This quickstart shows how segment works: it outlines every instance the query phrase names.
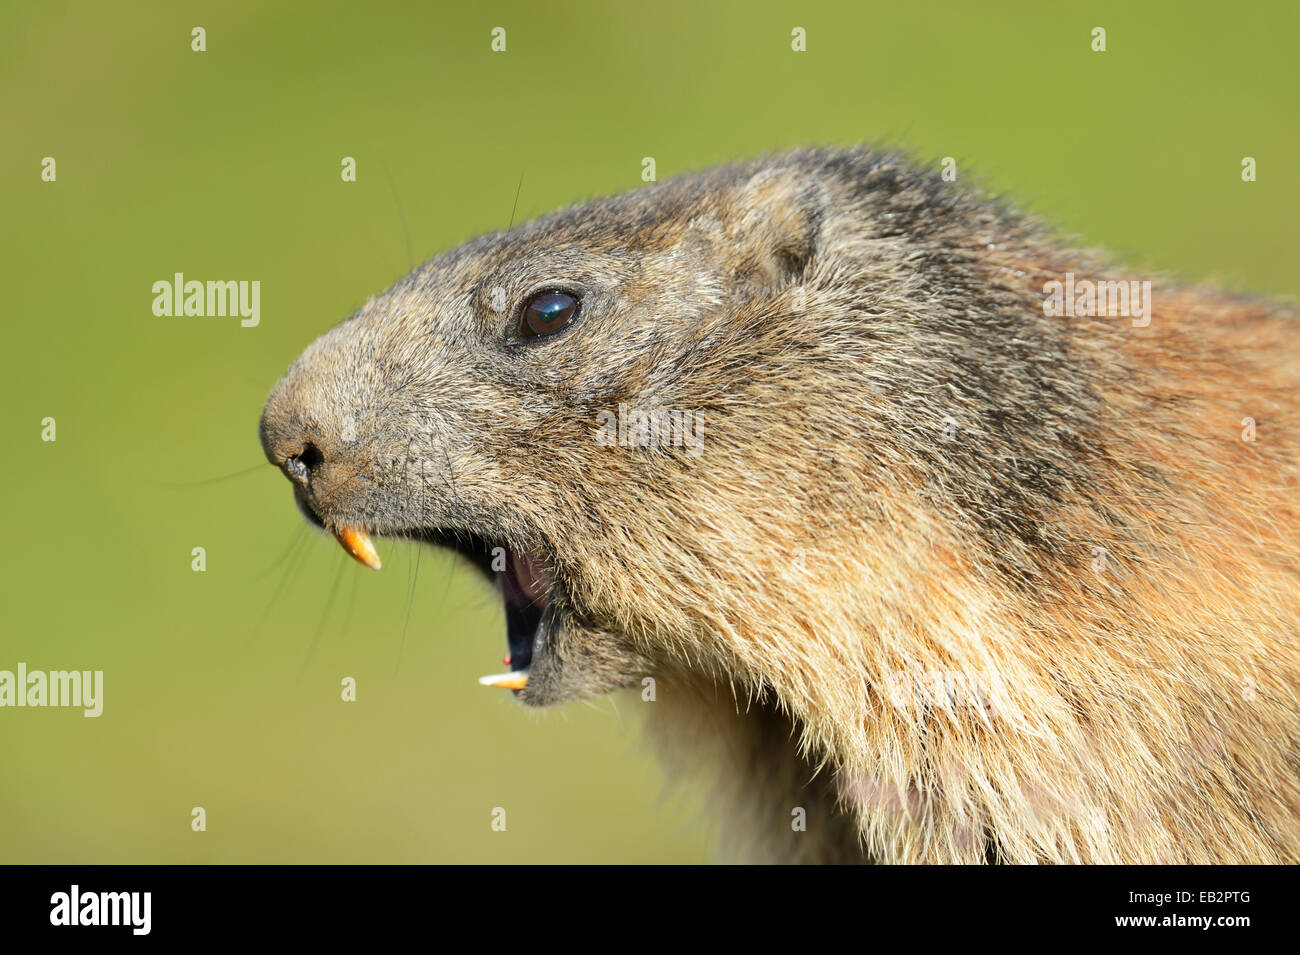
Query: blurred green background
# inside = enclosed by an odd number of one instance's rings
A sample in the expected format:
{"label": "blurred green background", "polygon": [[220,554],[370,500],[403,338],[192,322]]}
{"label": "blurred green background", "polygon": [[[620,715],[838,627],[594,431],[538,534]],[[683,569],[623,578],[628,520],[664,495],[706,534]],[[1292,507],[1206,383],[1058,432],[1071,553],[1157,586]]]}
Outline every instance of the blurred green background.
{"label": "blurred green background", "polygon": [[[1136,264],[1257,291],[1295,295],[1300,96],[1296,3],[1005,3],[483,4],[472,10],[400,3],[7,3],[0,14],[0,208],[5,301],[3,614],[0,666],[105,670],[105,715],[87,720],[76,710],[0,709],[0,862],[703,861],[714,840],[700,794],[667,785],[637,731],[639,699],[619,697],[538,715],[475,683],[505,652],[500,603],[443,553],[414,549],[381,540],[384,571],[370,574],[301,522],[284,478],[263,462],[255,435],[260,406],[273,383],[308,342],[430,255],[508,223],[522,174],[517,220],[584,198],[640,186],[641,157],[655,156],[659,177],[787,146],[872,140],[913,147],[929,161],[948,156],[1088,243],[1109,246]],[[191,278],[261,280],[261,323],[153,316],[151,284],[179,270]],[[341,157],[357,157],[358,182],[340,181]],[[1257,157],[1258,182],[1240,181],[1241,157]],[[358,680],[358,702],[340,702],[342,677]],[[490,29],[507,28],[507,52],[490,52]],[[1092,27],[1107,28],[1107,53],[1090,51]],[[57,443],[39,440],[43,417],[57,418]],[[191,807],[207,809],[208,831],[191,832]],[[792,27],[807,29],[807,53],[790,50]],[[207,52],[190,51],[192,27],[207,29]],[[40,181],[43,156],[57,159],[57,182]],[[207,548],[207,572],[190,570],[194,546]],[[507,831],[491,831],[492,808],[507,809]]]}

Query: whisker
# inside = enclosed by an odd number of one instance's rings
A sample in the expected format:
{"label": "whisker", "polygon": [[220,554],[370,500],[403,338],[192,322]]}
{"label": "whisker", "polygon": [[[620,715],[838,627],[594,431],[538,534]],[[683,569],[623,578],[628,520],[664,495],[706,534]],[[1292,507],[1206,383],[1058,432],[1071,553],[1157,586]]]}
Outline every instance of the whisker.
{"label": "whisker", "polygon": [[507,231],[512,228],[516,213],[523,182],[525,170],[521,170],[521,174],[519,180],[510,218],[510,222],[507,228]]}
{"label": "whisker", "polygon": [[273,608],[285,590],[290,579],[294,574],[295,568],[300,566],[302,554],[306,551],[303,545],[311,536],[299,534],[291,549],[293,555],[281,576],[278,584],[263,611],[255,627],[250,631],[250,635],[245,645],[250,645],[256,640],[265,624]]}
{"label": "whisker", "polygon": [[347,558],[340,554],[338,558],[338,568],[328,597],[313,637],[311,645],[297,676],[296,682],[300,684],[314,657],[332,606],[337,594],[343,573],[348,564]]}
{"label": "whisker", "polygon": [[269,573],[282,563],[289,555],[292,550],[301,542],[303,535],[309,532],[309,527],[305,521],[300,523],[296,532],[291,535],[290,541],[277,559],[258,573],[259,577]]}
{"label": "whisker", "polygon": [[[407,607],[399,643],[399,650],[395,665],[395,674],[399,672],[412,610],[415,590],[415,584],[418,579],[421,551],[419,545],[412,539],[411,544],[415,549],[415,559],[412,563],[408,558],[408,588]],[[403,468],[403,478],[409,488],[409,468],[410,454],[414,438],[408,442]]]}
{"label": "whisker", "polygon": [[352,574],[352,581],[347,611],[345,615],[342,632],[346,634],[349,630],[355,604],[358,582],[362,576],[360,572]]}
{"label": "whisker", "polygon": [[414,268],[412,245],[407,221],[394,179],[389,170],[382,156],[379,161],[389,184],[399,215],[404,235],[408,261],[408,272]]}
{"label": "whisker", "polygon": [[256,471],[263,471],[269,466],[264,462],[247,469],[212,478],[186,482],[167,482],[150,480],[149,483],[155,486],[178,488],[196,487],[218,483],[240,477],[246,476]]}

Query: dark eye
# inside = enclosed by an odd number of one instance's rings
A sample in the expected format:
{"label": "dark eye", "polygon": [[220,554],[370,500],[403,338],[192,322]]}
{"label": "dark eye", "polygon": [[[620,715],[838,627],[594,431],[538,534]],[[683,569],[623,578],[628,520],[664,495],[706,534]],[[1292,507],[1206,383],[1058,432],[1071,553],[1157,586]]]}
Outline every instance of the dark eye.
{"label": "dark eye", "polygon": [[578,313],[579,301],[575,296],[559,291],[545,291],[535,295],[526,303],[521,317],[520,332],[522,337],[531,338],[549,335],[559,331],[571,323]]}

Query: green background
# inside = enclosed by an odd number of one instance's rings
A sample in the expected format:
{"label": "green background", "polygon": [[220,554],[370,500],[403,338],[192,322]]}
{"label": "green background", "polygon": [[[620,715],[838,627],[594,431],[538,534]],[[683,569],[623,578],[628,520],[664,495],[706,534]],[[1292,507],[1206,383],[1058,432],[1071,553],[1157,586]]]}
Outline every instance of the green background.
{"label": "green background", "polygon": [[[4,613],[0,621],[0,667],[103,669],[106,712],[96,721],[74,710],[0,709],[0,861],[79,862],[709,860],[714,839],[702,794],[667,785],[637,731],[639,698],[605,699],[538,715],[475,683],[505,652],[500,603],[444,554],[401,544],[379,541],[386,568],[372,575],[300,521],[284,478],[263,462],[255,434],[260,407],[272,384],[308,342],[427,257],[508,222],[522,174],[518,219],[640,184],[641,157],[655,156],[659,177],[788,146],[873,140],[915,148],[928,162],[947,156],[1089,244],[1109,246],[1135,264],[1244,289],[1294,295],[1300,117],[1295,3],[898,4],[838,3],[479,4],[476,10],[387,3],[6,3],[0,13],[0,249],[4,283]],[[151,285],[178,270],[191,278],[261,280],[262,325],[243,329],[236,319],[154,318]],[[507,53],[489,51],[491,27],[507,28]],[[342,677],[357,678],[358,702],[339,702]],[[340,181],[341,157],[357,157],[358,182]],[[207,28],[207,53],[190,52],[191,27]],[[1258,182],[1240,181],[1241,157],[1258,159]],[[1090,51],[1092,27],[1108,29],[1108,52]],[[792,27],[807,28],[807,53],[790,51]],[[191,832],[191,807],[206,807],[208,831]],[[57,443],[39,440],[43,417],[57,418]],[[57,159],[57,182],[39,180],[43,156]],[[191,572],[192,547],[207,548],[207,572]],[[492,808],[507,809],[507,831],[490,830]]]}

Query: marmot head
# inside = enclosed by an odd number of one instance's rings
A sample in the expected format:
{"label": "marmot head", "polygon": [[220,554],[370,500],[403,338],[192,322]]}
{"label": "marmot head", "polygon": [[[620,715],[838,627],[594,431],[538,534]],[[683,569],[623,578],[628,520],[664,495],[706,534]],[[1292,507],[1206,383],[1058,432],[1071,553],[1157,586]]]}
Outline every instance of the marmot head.
{"label": "marmot head", "polygon": [[[911,397],[892,365],[900,358],[889,331],[934,310],[940,295],[920,280],[923,211],[939,191],[937,175],[905,181],[890,160],[864,153],[810,153],[720,169],[558,212],[507,232],[482,237],[430,261],[307,348],[270,395],[261,422],[261,440],[269,460],[284,471],[307,518],[337,536],[354,555],[374,563],[368,535],[406,537],[454,548],[502,584],[512,673],[494,679],[537,705],[602,693],[676,666],[760,687],[776,662],[746,642],[746,624],[787,604],[801,581],[842,564],[833,549],[872,521],[885,476],[906,472],[890,448]],[[940,327],[935,360],[952,362],[952,328]]]}
{"label": "marmot head", "polygon": [[560,212],[504,233],[482,237],[431,261],[308,347],[271,393],[259,428],[266,455],[292,480],[296,502],[310,521],[338,535],[355,556],[367,557],[368,535],[401,536],[454,548],[501,583],[506,611],[512,686],[525,703],[544,704],[638,683],[660,664],[677,627],[699,625],[685,613],[700,574],[710,574],[739,493],[753,509],[755,488],[745,483],[751,449],[763,447],[751,413],[736,415],[757,384],[779,385],[784,366],[767,358],[800,344],[789,332],[790,301],[810,261],[822,202],[818,184],[786,168],[753,167],[681,180]]}

